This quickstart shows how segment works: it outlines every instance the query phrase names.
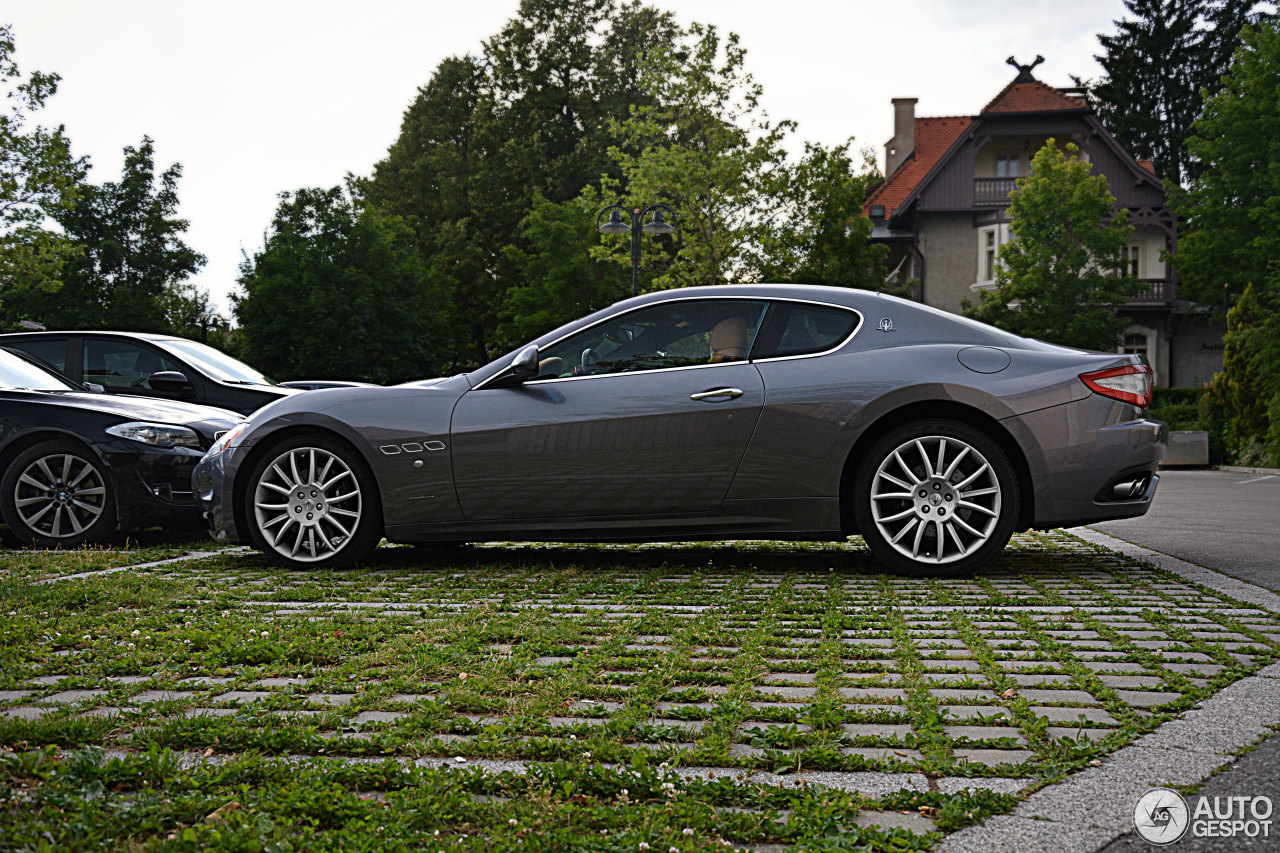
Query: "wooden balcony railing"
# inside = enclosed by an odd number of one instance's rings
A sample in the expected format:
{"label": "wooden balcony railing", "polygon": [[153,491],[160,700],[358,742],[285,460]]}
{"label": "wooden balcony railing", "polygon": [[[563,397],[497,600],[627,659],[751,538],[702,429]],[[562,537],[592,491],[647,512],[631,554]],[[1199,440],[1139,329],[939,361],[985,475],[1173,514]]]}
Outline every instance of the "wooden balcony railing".
{"label": "wooden balcony railing", "polygon": [[1006,178],[974,178],[974,204],[982,206],[1006,206],[1009,202],[1009,194],[1015,187],[1017,178],[1004,177]]}
{"label": "wooden balcony railing", "polygon": [[1138,280],[1148,287],[1129,299],[1128,305],[1151,305],[1157,303],[1174,303],[1176,296],[1176,288],[1174,282],[1167,278]]}

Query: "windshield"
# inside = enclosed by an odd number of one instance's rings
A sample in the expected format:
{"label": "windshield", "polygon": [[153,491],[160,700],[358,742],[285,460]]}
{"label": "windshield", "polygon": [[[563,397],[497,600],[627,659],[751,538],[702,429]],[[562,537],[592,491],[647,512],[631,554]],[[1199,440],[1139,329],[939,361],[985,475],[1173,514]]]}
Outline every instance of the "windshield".
{"label": "windshield", "polygon": [[46,391],[54,391],[83,390],[7,351],[0,350],[0,387],[11,389],[22,389]]}
{"label": "windshield", "polygon": [[189,361],[215,379],[235,384],[276,385],[276,383],[259,372],[239,361],[212,347],[195,341],[182,339],[152,340],[152,342],[176,355]]}

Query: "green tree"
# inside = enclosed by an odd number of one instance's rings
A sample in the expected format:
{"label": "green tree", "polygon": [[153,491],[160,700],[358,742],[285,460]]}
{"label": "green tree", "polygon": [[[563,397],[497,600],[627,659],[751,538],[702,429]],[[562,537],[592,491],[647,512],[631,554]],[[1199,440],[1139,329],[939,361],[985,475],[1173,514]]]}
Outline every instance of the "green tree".
{"label": "green tree", "polygon": [[233,296],[233,310],[240,323],[236,350],[270,375],[295,378],[336,378],[394,382],[434,375],[448,360],[448,341],[437,305],[447,297],[414,248],[412,230],[398,218],[357,203],[347,190],[337,187],[283,193],[263,249],[242,264],[239,281],[244,293]]}
{"label": "green tree", "polygon": [[405,113],[399,137],[359,190],[372,205],[403,218],[414,230],[419,253],[450,285],[451,299],[447,308],[451,338],[451,361],[459,365],[482,363],[512,341],[498,332],[510,288],[528,288],[533,283],[522,277],[522,258],[539,249],[526,241],[527,220],[538,198],[555,205],[568,202],[612,167],[606,134],[609,119],[625,117],[632,105],[649,102],[636,70],[645,55],[674,35],[671,15],[638,4],[606,0],[523,0],[517,16],[485,44],[479,55],[445,59]]}
{"label": "green tree", "polygon": [[1280,264],[1280,122],[1280,23],[1273,19],[1246,28],[1220,91],[1206,101],[1203,115],[1195,122],[1189,148],[1205,167],[1178,202],[1178,213],[1187,220],[1177,259],[1183,292],[1207,304],[1217,304],[1223,293],[1240,296],[1227,315],[1223,371],[1215,376],[1209,394],[1226,415],[1224,438],[1228,455],[1237,461],[1260,462],[1266,447],[1272,463],[1280,464]]}
{"label": "green tree", "polygon": [[1224,341],[1224,370],[1216,375],[1209,388],[1209,396],[1221,406],[1226,414],[1224,436],[1227,451],[1235,461],[1280,461],[1280,455],[1271,450],[1272,460],[1244,459],[1264,443],[1274,444],[1280,432],[1273,420],[1273,412],[1280,403],[1280,313],[1280,280],[1274,275],[1262,287],[1250,283],[1239,300],[1228,313],[1228,326]]}
{"label": "green tree", "polygon": [[1157,174],[1175,184],[1185,184],[1200,168],[1185,144],[1193,121],[1200,114],[1204,93],[1215,93],[1245,23],[1256,18],[1257,0],[1124,0],[1130,18],[1115,21],[1116,33],[1097,37],[1105,52],[1095,57],[1107,75],[1092,89],[1099,118],[1131,154],[1153,161]]}
{"label": "green tree", "polygon": [[888,253],[888,246],[869,242],[873,223],[862,212],[867,192],[881,179],[872,152],[865,152],[860,170],[855,167],[850,152],[851,140],[842,146],[826,147],[806,142],[805,155],[795,167],[784,189],[791,208],[787,223],[778,229],[772,243],[766,242],[765,262],[761,275],[762,280],[853,287],[874,290],[885,290],[883,265]]}
{"label": "green tree", "polygon": [[1090,174],[1091,166],[1079,157],[1079,148],[1069,142],[1064,153],[1051,138],[1033,159],[1030,176],[1020,179],[1009,198],[1014,238],[1001,249],[995,290],[983,293],[978,305],[966,305],[964,314],[1016,333],[1055,343],[1096,350],[1113,350],[1129,320],[1117,315],[1113,306],[1121,305],[1143,288],[1141,282],[1114,272],[1123,268],[1122,252],[1131,233],[1125,209],[1117,210],[1104,176]]}
{"label": "green tree", "polygon": [[[715,27],[693,23],[680,43],[655,49],[642,68],[642,77],[657,103],[638,107],[614,126],[619,143],[609,148],[621,175],[603,180],[602,193],[633,209],[657,202],[670,203],[680,214],[680,230],[674,239],[653,243],[666,249],[664,258],[651,251],[646,290],[758,280],[766,261],[765,253],[790,212],[785,189],[790,176],[784,143],[795,127],[793,121],[771,122],[758,103],[763,89],[745,68],[746,52],[735,33],[723,38]],[[628,237],[608,240],[599,254],[629,266]]]}
{"label": "green tree", "polygon": [[524,222],[521,245],[508,247],[508,256],[518,270],[521,283],[509,289],[503,311],[504,321],[499,330],[500,337],[511,342],[527,341],[571,320],[604,307],[630,294],[629,277],[615,265],[596,260],[591,254],[598,237],[590,227],[601,204],[598,193],[588,187],[579,197],[557,204],[538,196]]}
{"label": "green tree", "polygon": [[[850,151],[852,141],[828,148],[808,142],[799,161],[791,161],[786,149],[797,127],[793,121],[773,122],[760,106],[762,87],[746,68],[746,52],[735,34],[724,36],[714,27],[694,24],[675,43],[652,51],[641,71],[656,102],[637,108],[613,126],[617,142],[610,150],[620,172],[601,181],[602,195],[634,209],[663,201],[679,211],[680,229],[673,237],[652,239],[647,246],[643,290],[743,281],[803,282],[875,288],[883,287],[882,262],[887,249],[868,243],[872,223],[861,214],[867,188],[879,177],[870,160],[855,169]],[[629,238],[606,238],[593,254],[623,267],[629,265]]]}
{"label": "green tree", "polygon": [[0,26],[0,80],[6,88],[6,101],[0,112],[0,291],[7,295],[29,289],[56,290],[60,285],[60,276],[65,263],[79,252],[74,242],[46,225],[73,205],[78,188],[86,173],[86,160],[72,157],[69,140],[61,126],[53,129],[29,125],[31,114],[41,109],[56,92],[59,75],[34,71],[24,79],[12,57],[15,47],[11,26]]}
{"label": "green tree", "polygon": [[65,265],[62,288],[55,294],[36,290],[15,296],[8,305],[10,312],[43,322],[50,328],[92,328],[184,332],[186,318],[192,313],[193,297],[187,279],[202,267],[206,259],[181,239],[189,223],[176,215],[179,202],[177,188],[183,168],[175,163],[157,176],[152,139],[144,137],[139,147],[126,147],[121,181],[83,186],[73,204],[56,214],[67,238],[81,251]]}
{"label": "green tree", "polygon": [[1183,295],[1211,306],[1222,303],[1224,287],[1238,296],[1249,283],[1261,284],[1269,279],[1273,262],[1280,257],[1280,88],[1280,27],[1274,19],[1247,30],[1221,90],[1205,103],[1204,113],[1196,122],[1188,146],[1205,169],[1192,183],[1186,195],[1174,198],[1176,211],[1186,221],[1176,260]]}

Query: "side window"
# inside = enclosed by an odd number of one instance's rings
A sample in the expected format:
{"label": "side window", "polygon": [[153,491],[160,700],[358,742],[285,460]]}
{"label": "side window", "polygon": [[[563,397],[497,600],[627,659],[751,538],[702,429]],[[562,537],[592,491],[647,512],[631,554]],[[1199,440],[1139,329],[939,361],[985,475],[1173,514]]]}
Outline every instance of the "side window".
{"label": "side window", "polygon": [[758,338],[757,343],[751,354],[754,359],[811,354],[826,351],[838,345],[852,333],[861,318],[857,313],[849,309],[795,302],[777,302]]}
{"label": "side window", "polygon": [[766,307],[763,301],[714,299],[669,302],[637,309],[589,328],[541,352],[540,379],[607,374],[746,360]]}
{"label": "side window", "polygon": [[33,340],[12,344],[15,349],[19,349],[52,366],[59,371],[65,372],[67,359],[68,339],[64,338],[43,338],[37,340]]}
{"label": "side window", "polygon": [[99,383],[109,390],[150,390],[148,379],[151,374],[162,371],[183,371],[182,366],[153,349],[125,341],[97,340],[85,339],[83,343],[83,381]]}

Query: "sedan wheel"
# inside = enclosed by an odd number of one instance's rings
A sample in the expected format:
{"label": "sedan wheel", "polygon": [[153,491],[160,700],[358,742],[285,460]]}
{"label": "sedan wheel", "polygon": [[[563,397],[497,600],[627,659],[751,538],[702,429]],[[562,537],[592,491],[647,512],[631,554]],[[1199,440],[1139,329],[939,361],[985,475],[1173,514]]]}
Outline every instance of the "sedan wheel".
{"label": "sedan wheel", "polygon": [[875,555],[895,568],[934,575],[968,573],[995,558],[1008,542],[1017,515],[1019,499],[1016,476],[1005,452],[984,434],[958,421],[916,422],[897,429],[876,444],[859,473],[856,488],[861,499],[856,511],[860,532]]}
{"label": "sedan wheel", "polygon": [[12,532],[26,544],[38,547],[74,547],[104,542],[116,526],[114,499],[111,482],[92,453],[78,443],[67,439],[40,443],[19,454],[9,466],[0,485],[0,512]]}
{"label": "sedan wheel", "polygon": [[369,556],[382,536],[380,507],[372,478],[354,449],[323,436],[297,437],[273,449],[256,465],[249,481],[249,494],[252,500],[252,533],[259,548],[278,563],[294,567],[324,567],[345,566]]}

